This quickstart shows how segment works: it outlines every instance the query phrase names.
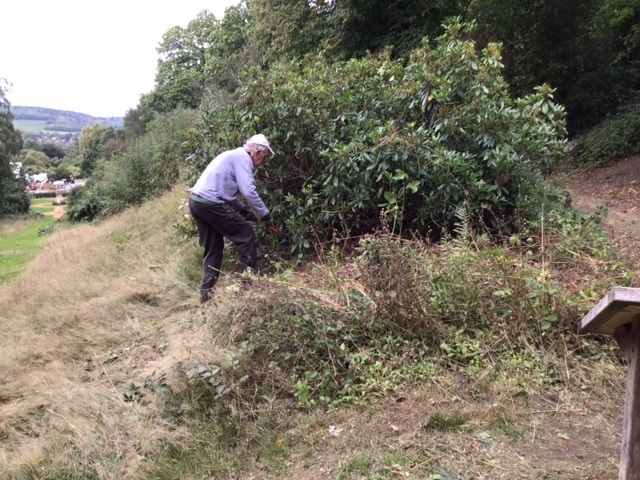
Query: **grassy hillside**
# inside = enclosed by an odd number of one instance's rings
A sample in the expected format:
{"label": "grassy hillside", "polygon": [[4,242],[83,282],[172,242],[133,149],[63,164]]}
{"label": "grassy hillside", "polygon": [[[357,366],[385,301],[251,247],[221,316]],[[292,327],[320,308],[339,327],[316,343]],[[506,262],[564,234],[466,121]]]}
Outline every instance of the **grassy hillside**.
{"label": "grassy hillside", "polygon": [[83,113],[39,107],[23,106],[12,106],[11,110],[14,116],[14,127],[17,129],[27,133],[36,133],[45,131],[50,132],[60,132],[79,133],[86,126],[98,123],[106,127],[111,126],[115,128],[123,128],[123,117],[95,117]]}
{"label": "grassy hillside", "polygon": [[[540,239],[531,239],[536,248],[508,251],[476,243],[455,242],[439,247],[375,237],[352,261],[330,254],[298,270],[265,261],[265,274],[247,288],[235,274],[225,274],[212,303],[202,308],[197,302],[200,250],[195,241],[179,239],[171,225],[184,223],[182,189],[103,222],[56,232],[17,282],[1,290],[0,345],[0,469],[3,479],[186,479],[206,478],[359,479],[616,479],[625,374],[610,340],[577,337],[575,329],[582,313],[626,273],[620,260],[601,244],[597,251],[583,249],[593,218],[576,233],[567,221],[565,236],[547,237],[540,268]],[[521,307],[528,283],[537,279],[546,285],[545,307],[556,311],[556,320],[522,316],[538,304]],[[413,304],[427,309],[435,337],[402,336]],[[384,334],[376,334],[380,322],[393,316],[398,313]],[[467,328],[453,327],[465,315]],[[399,282],[388,283],[392,267]],[[491,317],[499,329],[482,322]],[[229,260],[224,272],[233,271],[233,260]],[[511,311],[504,319],[491,314]],[[387,262],[387,252],[399,261]],[[567,322],[566,330],[552,322]],[[602,240],[594,230],[592,242]],[[484,312],[478,305],[495,306]]]}
{"label": "grassy hillside", "polygon": [[22,132],[27,133],[38,133],[42,132],[46,130],[46,120],[28,119],[21,119],[19,120],[14,120],[13,123],[14,127]]}

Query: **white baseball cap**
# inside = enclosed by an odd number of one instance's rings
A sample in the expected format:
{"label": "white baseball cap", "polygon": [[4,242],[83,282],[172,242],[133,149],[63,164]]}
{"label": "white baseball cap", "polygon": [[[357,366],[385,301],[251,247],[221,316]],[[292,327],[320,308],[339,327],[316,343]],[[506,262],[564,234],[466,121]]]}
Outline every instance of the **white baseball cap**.
{"label": "white baseball cap", "polygon": [[269,142],[265,136],[266,135],[260,134],[256,134],[247,140],[247,143],[255,144],[260,146],[265,147],[271,152],[271,156],[275,154],[271,147]]}

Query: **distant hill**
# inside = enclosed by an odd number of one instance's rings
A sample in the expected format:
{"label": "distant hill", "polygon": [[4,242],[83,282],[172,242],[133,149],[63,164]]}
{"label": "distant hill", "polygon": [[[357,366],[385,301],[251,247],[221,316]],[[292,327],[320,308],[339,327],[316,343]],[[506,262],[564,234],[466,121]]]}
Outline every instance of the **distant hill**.
{"label": "distant hill", "polygon": [[104,126],[109,126],[119,129],[123,127],[124,117],[96,117],[86,114],[77,112],[40,107],[22,106],[12,106],[11,110],[14,116],[14,127],[19,130],[26,133],[38,133],[42,132],[59,133],[80,133],[84,127],[98,123]]}

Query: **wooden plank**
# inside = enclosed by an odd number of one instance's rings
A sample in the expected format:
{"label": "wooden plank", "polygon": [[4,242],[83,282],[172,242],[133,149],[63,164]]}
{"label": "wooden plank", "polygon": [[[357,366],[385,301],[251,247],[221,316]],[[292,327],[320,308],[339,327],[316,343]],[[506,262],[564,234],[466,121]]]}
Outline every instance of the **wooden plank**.
{"label": "wooden plank", "polygon": [[626,324],[619,327],[615,332],[615,336],[628,363],[627,383],[622,435],[619,480],[640,480],[640,358],[640,322],[635,322],[631,324]]}
{"label": "wooden plank", "polygon": [[579,329],[580,333],[590,333],[613,334],[617,327],[634,321],[640,313],[640,288],[618,287],[614,287],[582,320]]}

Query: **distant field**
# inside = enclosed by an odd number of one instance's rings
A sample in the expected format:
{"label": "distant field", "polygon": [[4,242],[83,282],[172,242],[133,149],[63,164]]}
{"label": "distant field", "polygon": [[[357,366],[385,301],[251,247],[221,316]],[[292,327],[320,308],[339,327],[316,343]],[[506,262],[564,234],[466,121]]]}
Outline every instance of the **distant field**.
{"label": "distant field", "polygon": [[13,120],[14,127],[26,134],[32,134],[49,133],[53,134],[78,133],[82,131],[84,127],[97,124],[98,123],[104,126],[111,126],[115,128],[123,128],[124,117],[94,117],[84,113],[40,107],[12,106]]}
{"label": "distant field", "polygon": [[13,124],[15,129],[27,132],[34,132],[34,133],[43,131],[45,128],[46,120],[33,120],[27,119],[15,120],[14,118]]}

